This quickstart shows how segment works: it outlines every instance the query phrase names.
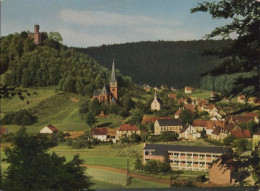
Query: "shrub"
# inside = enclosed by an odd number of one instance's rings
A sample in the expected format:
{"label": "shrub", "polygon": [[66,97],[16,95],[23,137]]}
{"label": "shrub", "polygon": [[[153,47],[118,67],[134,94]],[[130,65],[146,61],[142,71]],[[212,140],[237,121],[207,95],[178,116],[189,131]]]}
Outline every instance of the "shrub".
{"label": "shrub", "polygon": [[11,112],[6,114],[2,120],[1,119],[2,124],[7,125],[11,124],[22,125],[30,125],[34,124],[37,120],[37,117],[33,115],[31,111],[23,109],[24,110],[20,110],[17,112]]}

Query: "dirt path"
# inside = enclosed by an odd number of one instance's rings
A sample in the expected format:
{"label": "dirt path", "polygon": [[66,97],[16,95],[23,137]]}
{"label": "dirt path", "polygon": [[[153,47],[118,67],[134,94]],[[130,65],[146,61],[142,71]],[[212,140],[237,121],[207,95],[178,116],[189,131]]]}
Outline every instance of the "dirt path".
{"label": "dirt path", "polygon": [[[130,176],[134,178],[143,179],[141,180],[149,181],[161,184],[168,185],[170,186],[170,180],[157,178],[155,177],[151,177],[145,176],[138,174],[130,172]],[[83,165],[90,168],[93,168],[105,170],[119,173],[124,174],[126,174],[127,173],[125,169],[121,169],[109,167],[104,166],[88,165]]]}

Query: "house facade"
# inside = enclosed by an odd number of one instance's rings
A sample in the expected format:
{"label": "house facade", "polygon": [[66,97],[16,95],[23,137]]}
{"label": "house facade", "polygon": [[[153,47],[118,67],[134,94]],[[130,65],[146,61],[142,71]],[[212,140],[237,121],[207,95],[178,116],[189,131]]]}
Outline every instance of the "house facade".
{"label": "house facade", "polygon": [[166,131],[172,132],[179,133],[182,128],[182,120],[178,119],[157,119],[154,125],[154,134],[157,135],[161,134],[161,132]]}
{"label": "house facade", "polygon": [[184,91],[186,94],[192,93],[194,89],[195,88],[193,88],[189,86],[185,86]]}
{"label": "house facade", "polygon": [[181,130],[179,134],[179,137],[187,140],[195,140],[199,138],[201,138],[201,134],[198,132],[197,131],[193,126],[187,124],[187,125],[184,126]]}
{"label": "house facade", "polygon": [[168,162],[173,170],[181,170],[204,171],[208,171],[209,167],[215,159],[224,154],[228,154],[232,153],[232,149],[228,147],[207,147],[193,146],[175,145],[153,144],[145,144],[143,151],[143,164],[150,160],[158,160]]}
{"label": "house facade", "polygon": [[162,109],[163,107],[163,103],[160,99],[160,98],[157,97],[157,93],[155,91],[154,99],[152,103],[151,104],[151,109],[152,111],[157,110],[158,111]]}
{"label": "house facade", "polygon": [[140,129],[135,125],[128,124],[124,124],[120,126],[117,131],[117,137],[120,138],[123,136],[127,136],[128,137],[132,135],[132,134],[136,134],[140,135],[141,133]]}
{"label": "house facade", "polygon": [[101,141],[107,141],[108,139],[108,133],[107,128],[92,128],[91,131],[91,135],[92,137],[97,139]]}

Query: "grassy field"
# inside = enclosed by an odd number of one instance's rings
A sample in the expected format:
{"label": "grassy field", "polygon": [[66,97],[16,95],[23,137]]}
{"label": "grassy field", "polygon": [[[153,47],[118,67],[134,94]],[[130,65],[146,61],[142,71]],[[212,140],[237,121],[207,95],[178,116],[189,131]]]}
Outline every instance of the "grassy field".
{"label": "grassy field", "polygon": [[[55,93],[54,87],[45,87],[47,88],[35,89],[27,89],[29,93],[37,92],[37,95],[33,94],[31,96],[27,96],[25,100],[20,100],[17,96],[12,99],[8,100],[2,100],[1,107],[1,117],[3,117],[6,112],[17,111],[21,109],[31,109],[38,118],[38,122],[34,124],[26,127],[29,133],[37,133],[44,127],[50,124],[54,125],[61,131],[84,131],[90,128],[81,117],[78,111],[80,106],[84,101],[88,100],[87,96],[82,96],[77,94],[71,93]],[[112,115],[106,118],[97,118],[97,123],[94,125],[100,126],[104,126],[112,128],[117,128],[122,124],[122,120],[118,116]],[[5,125],[10,132],[16,132],[21,126],[15,125]],[[27,105],[27,99],[30,102]]]}
{"label": "grassy field", "polygon": [[127,181],[126,180],[126,174],[123,174],[115,172],[108,171],[101,169],[92,168],[88,168],[87,171],[87,173],[93,177],[96,184],[96,185],[93,187],[97,189],[100,188],[161,188],[168,187],[165,185],[156,183],[135,178],[132,178],[130,184],[128,185],[126,185]]}
{"label": "grassy field", "polygon": [[199,90],[195,90],[194,93],[188,94],[186,95],[189,95],[191,97],[204,99],[208,99],[211,95],[211,91]]}

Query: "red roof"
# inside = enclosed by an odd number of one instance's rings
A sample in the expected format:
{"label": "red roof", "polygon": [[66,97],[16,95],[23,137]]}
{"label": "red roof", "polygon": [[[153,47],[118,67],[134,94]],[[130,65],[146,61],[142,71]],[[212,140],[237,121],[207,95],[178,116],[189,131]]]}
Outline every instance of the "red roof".
{"label": "red roof", "polygon": [[135,125],[128,124],[124,124],[120,126],[118,130],[119,131],[139,131],[140,129]]}
{"label": "red roof", "polygon": [[52,125],[48,125],[47,127],[53,132],[59,131],[58,130],[58,129]]}
{"label": "red roof", "polygon": [[8,132],[7,128],[3,127],[0,127],[0,135],[8,133]]}
{"label": "red roof", "polygon": [[174,114],[176,115],[180,115],[181,114],[181,110],[179,110]]}
{"label": "red roof", "polygon": [[168,97],[171,98],[176,99],[176,97],[177,99],[176,94],[169,94]]}
{"label": "red roof", "polygon": [[153,123],[158,119],[174,119],[171,117],[154,117],[144,116],[142,120],[142,124],[148,123],[149,122],[153,122]]}
{"label": "red roof", "polygon": [[107,135],[107,128],[92,128],[91,131],[91,135]]}
{"label": "red roof", "polygon": [[207,120],[206,125],[206,129],[214,129],[214,127],[218,126],[224,128],[226,122],[224,121],[213,121]]}
{"label": "red roof", "polygon": [[243,123],[248,122],[254,120],[254,117],[252,116],[228,116],[227,120],[230,121],[232,121],[236,123]]}
{"label": "red roof", "polygon": [[187,91],[191,90],[195,89],[189,86],[186,86],[185,88]]}
{"label": "red roof", "polygon": [[243,130],[237,129],[239,130],[235,130],[231,131],[231,135],[233,135],[238,138],[252,138],[252,136],[249,130]]}
{"label": "red roof", "polygon": [[192,111],[196,110],[195,106],[191,104],[185,104],[184,107],[188,110]]}
{"label": "red roof", "polygon": [[199,127],[206,127],[207,121],[205,120],[194,120],[192,126]]}
{"label": "red roof", "polygon": [[258,131],[253,135],[260,135],[260,130]]}
{"label": "red roof", "polygon": [[244,116],[249,116],[258,117],[258,114],[256,113],[245,113]]}

